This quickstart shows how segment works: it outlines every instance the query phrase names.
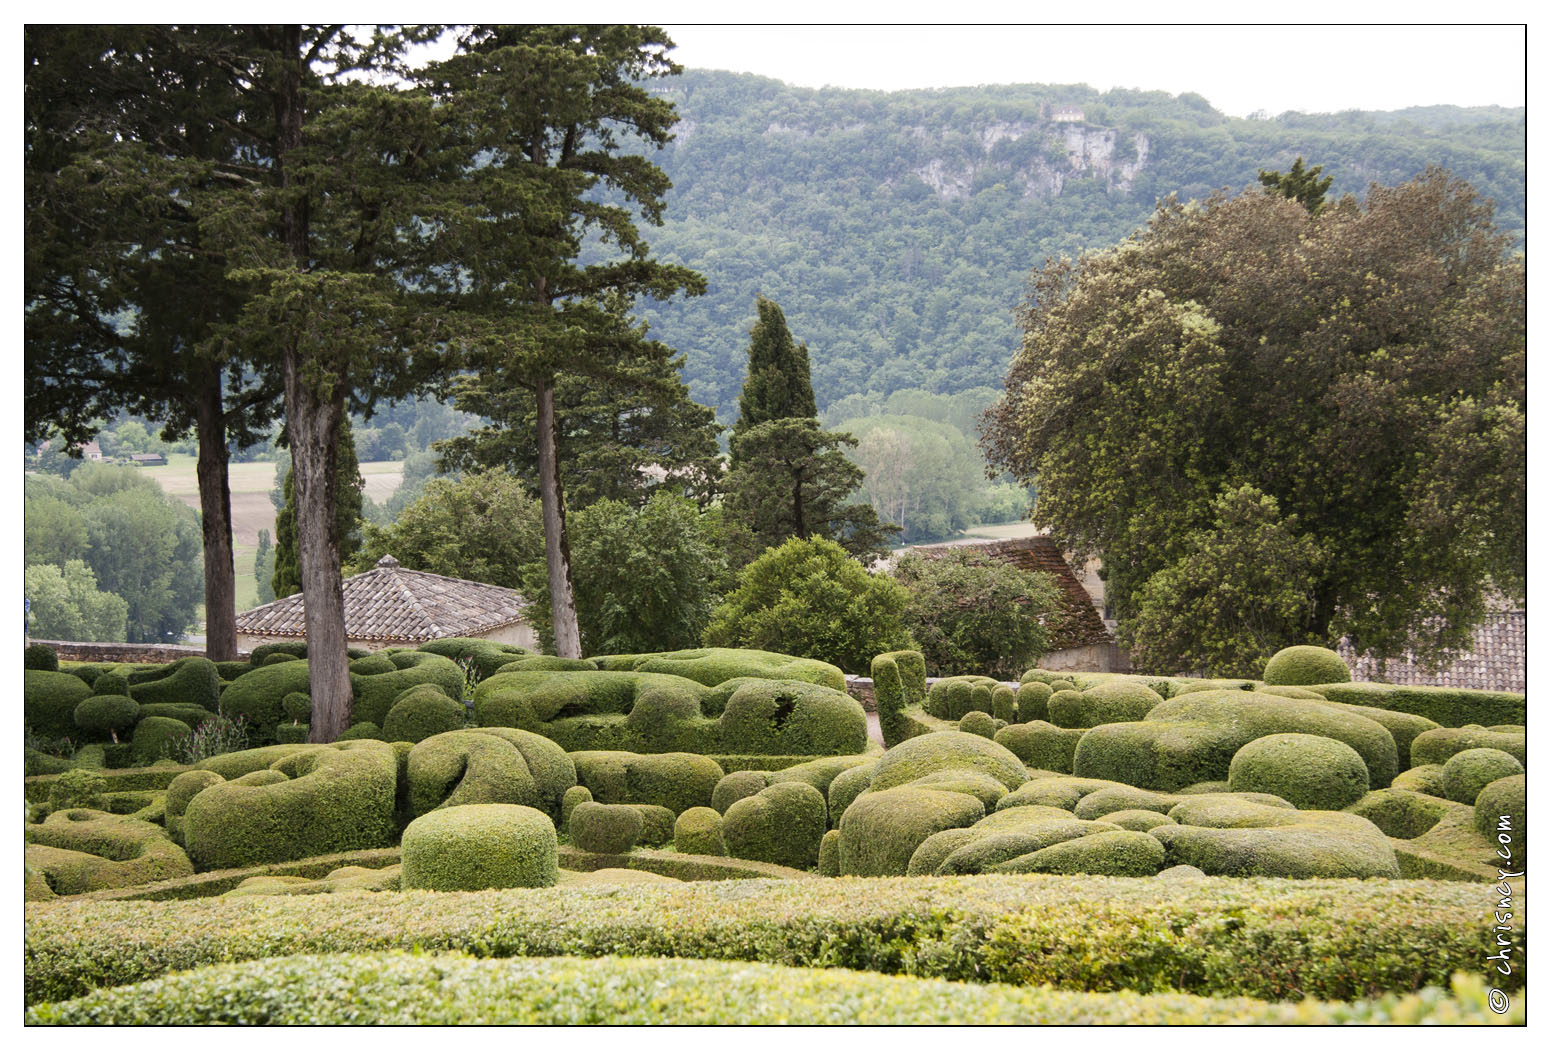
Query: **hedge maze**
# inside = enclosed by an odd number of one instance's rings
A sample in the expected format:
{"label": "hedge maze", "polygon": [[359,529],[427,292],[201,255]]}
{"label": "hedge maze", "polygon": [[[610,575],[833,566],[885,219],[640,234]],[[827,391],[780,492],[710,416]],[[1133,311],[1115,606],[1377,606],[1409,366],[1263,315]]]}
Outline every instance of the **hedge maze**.
{"label": "hedge maze", "polygon": [[[729,1000],[690,995],[717,983],[714,959],[761,960],[798,1019],[818,1020],[815,965],[878,971],[879,1021],[986,1020],[1027,1012],[1087,1020],[1360,1020],[1497,1021],[1475,979],[1497,936],[1464,887],[1497,880],[1501,828],[1523,860],[1526,780],[1523,696],[1349,683],[1335,655],[1305,646],[1276,655],[1263,682],[1028,671],[1017,684],[968,675],[928,683],[919,652],[881,653],[872,664],[881,749],[837,668],[780,654],[712,649],[563,661],[480,640],[446,639],[415,649],[351,654],[352,731],[334,744],[308,743],[311,703],[304,645],[263,646],[245,663],[188,658],[162,666],[57,663],[29,651],[25,674],[27,974],[29,1021],[209,1021],[222,994],[246,1004],[270,979],[304,981],[342,966],[369,966],[421,989],[373,1018],[546,1019],[547,1007],[485,997],[450,1006],[418,974],[501,976],[435,955],[429,972],[392,954],[416,947],[496,958],[523,956],[570,976],[582,957],[615,952],[705,960],[680,974],[687,999],[656,1020],[728,1019]],[[1406,898],[1428,933],[1381,958],[1358,955],[1339,981],[1309,951],[1291,952],[1276,980],[1203,969],[1201,961],[1232,949],[1244,916],[1272,900],[1299,903],[1256,943],[1257,960],[1282,942],[1336,940],[1343,910],[1360,914],[1388,894]],[[534,907],[588,923],[478,931],[471,901],[509,894],[538,895]],[[896,972],[977,982],[977,1011],[920,1008],[928,988],[890,985]],[[1158,965],[1158,937],[1179,938],[1159,908],[1193,901],[1194,964]],[[1078,930],[1047,930],[1028,896],[1086,895],[1093,908]],[[1074,945],[1098,938],[1106,966],[1059,967]],[[139,985],[187,968],[176,996],[137,1000]],[[249,952],[212,915],[273,935]],[[696,911],[715,887],[741,887],[738,907]],[[396,922],[435,933],[428,941],[379,939]],[[243,1020],[323,1020],[256,1007]],[[97,962],[66,942],[89,929]],[[217,910],[193,925],[186,908],[201,900]],[[1522,988],[1522,955],[1516,973],[1496,987]],[[132,960],[147,937],[161,948]],[[596,973],[627,974],[605,959]],[[1293,1005],[1305,993],[1329,1003]]]}

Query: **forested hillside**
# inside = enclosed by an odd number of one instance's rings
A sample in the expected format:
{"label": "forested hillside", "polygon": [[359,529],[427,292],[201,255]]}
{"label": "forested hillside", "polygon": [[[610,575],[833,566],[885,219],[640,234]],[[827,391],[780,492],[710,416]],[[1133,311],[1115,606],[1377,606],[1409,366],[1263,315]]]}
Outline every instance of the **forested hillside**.
{"label": "forested hillside", "polygon": [[1264,168],[1285,169],[1300,155],[1335,178],[1331,194],[1362,193],[1369,182],[1403,182],[1434,164],[1443,165],[1498,203],[1498,224],[1522,239],[1525,185],[1524,109],[1431,107],[1394,112],[1241,119],[1224,117],[1198,95],[1033,85],[897,92],[797,88],[753,75],[690,71],[660,87],[682,115],[674,143],[654,157],[673,181],[662,226],[647,235],[662,258],[701,270],[710,285],[705,296],[647,310],[654,336],[687,354],[686,378],[697,401],[715,406],[724,423],[733,420],[757,293],[780,302],[795,337],[808,343],[820,411],[853,394],[877,406],[892,392],[918,387],[941,394],[1000,384],[1017,341],[1012,314],[1031,270],[1046,258],[1114,244],[1144,224],[1159,197],[1203,198],[1216,189],[1241,190]]}

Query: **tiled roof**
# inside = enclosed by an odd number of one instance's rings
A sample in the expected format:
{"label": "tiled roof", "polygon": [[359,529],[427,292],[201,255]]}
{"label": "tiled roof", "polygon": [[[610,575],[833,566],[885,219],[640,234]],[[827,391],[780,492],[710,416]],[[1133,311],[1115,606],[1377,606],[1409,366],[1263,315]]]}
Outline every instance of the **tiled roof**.
{"label": "tiled roof", "polygon": [[[511,589],[402,568],[392,556],[384,556],[373,570],[343,580],[343,597],[347,638],[354,640],[423,642],[438,638],[477,635],[524,619],[528,601]],[[248,635],[306,637],[305,608],[301,593],[237,614],[237,631]]]}
{"label": "tiled roof", "polygon": [[1463,688],[1524,692],[1526,688],[1526,614],[1524,610],[1502,610],[1489,613],[1474,634],[1472,651],[1438,672],[1430,672],[1409,661],[1392,659],[1385,663],[1382,675],[1379,674],[1379,662],[1368,656],[1357,657],[1348,639],[1341,640],[1337,650],[1353,670],[1353,678],[1358,681],[1382,681],[1399,685],[1430,685]]}
{"label": "tiled roof", "polygon": [[955,547],[970,547],[1026,571],[1045,573],[1053,579],[1060,593],[1061,611],[1052,627],[1051,649],[1058,650],[1114,642],[1088,592],[1078,580],[1058,545],[1046,535],[997,541],[960,541],[938,545],[920,546],[910,549],[928,557],[938,557]]}

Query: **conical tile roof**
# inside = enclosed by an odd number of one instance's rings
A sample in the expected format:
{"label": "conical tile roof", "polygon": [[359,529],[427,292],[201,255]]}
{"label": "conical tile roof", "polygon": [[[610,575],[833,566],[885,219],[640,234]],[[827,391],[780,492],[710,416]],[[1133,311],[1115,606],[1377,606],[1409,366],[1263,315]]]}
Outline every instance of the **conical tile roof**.
{"label": "conical tile roof", "polygon": [[[528,601],[512,589],[402,568],[391,555],[384,556],[372,570],[344,579],[343,588],[346,634],[350,640],[418,643],[446,637],[476,636],[525,619]],[[237,630],[242,634],[281,637],[306,637],[305,607],[301,593],[237,614]]]}

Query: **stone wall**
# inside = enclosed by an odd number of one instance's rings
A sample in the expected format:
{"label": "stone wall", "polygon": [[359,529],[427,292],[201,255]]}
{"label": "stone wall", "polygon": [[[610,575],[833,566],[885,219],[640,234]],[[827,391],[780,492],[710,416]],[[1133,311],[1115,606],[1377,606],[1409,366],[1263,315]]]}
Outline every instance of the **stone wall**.
{"label": "stone wall", "polygon": [[[185,657],[206,655],[204,647],[169,645],[117,643],[92,643],[30,639],[29,643],[46,645],[55,650],[60,660],[66,660],[99,663],[170,663]],[[238,652],[239,659],[248,657],[247,652]]]}

